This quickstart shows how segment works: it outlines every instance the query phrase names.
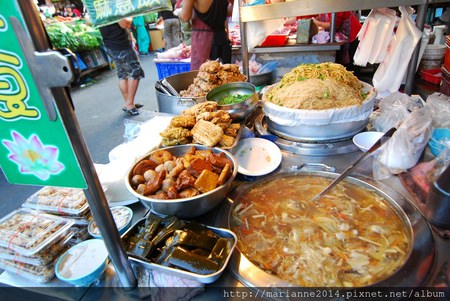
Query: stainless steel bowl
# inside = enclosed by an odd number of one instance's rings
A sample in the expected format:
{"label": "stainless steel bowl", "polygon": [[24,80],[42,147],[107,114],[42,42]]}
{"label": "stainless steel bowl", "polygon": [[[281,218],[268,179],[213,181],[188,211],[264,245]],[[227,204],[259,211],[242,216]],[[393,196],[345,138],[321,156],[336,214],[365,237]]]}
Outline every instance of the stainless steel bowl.
{"label": "stainless steel bowl", "polygon": [[271,84],[273,76],[274,71],[270,71],[263,73],[250,75],[249,78],[250,83],[251,83],[256,86],[262,86],[266,85]]}
{"label": "stainless steel bowl", "polygon": [[149,157],[154,151],[153,151],[141,158],[131,167],[125,180],[125,184],[130,193],[137,197],[144,206],[150,209],[157,214],[170,215],[176,216],[180,218],[192,218],[202,215],[215,207],[224,200],[230,189],[232,183],[237,174],[237,162],[233,155],[227,151],[215,147],[211,148],[206,146],[194,144],[189,144],[185,145],[180,145],[163,148],[164,150],[168,150],[172,155],[180,157],[191,147],[194,146],[200,150],[212,149],[213,153],[224,153],[227,158],[233,162],[233,170],[232,174],[224,184],[208,192],[193,197],[187,198],[164,200],[156,199],[145,196],[138,193],[134,190],[130,183],[132,175],[132,171],[135,165],[142,160]]}
{"label": "stainless steel bowl", "polygon": [[253,84],[246,82],[234,82],[230,83],[224,84],[215,88],[209,92],[206,96],[206,101],[213,101],[218,102],[224,97],[232,95],[241,95],[250,94],[251,96],[245,100],[241,102],[235,104],[227,105],[219,105],[219,109],[227,111],[231,116],[234,121],[242,121],[247,116],[255,109],[258,102],[258,96],[256,92],[256,88]]}
{"label": "stainless steel bowl", "polygon": [[[180,114],[183,111],[194,105],[205,101],[205,97],[198,97],[194,98],[169,95],[158,90],[155,83],[155,90],[159,112],[168,113],[176,115]],[[169,83],[178,93],[183,90],[186,90],[193,82],[199,71],[195,70],[195,71],[184,72],[169,76],[165,78]]]}

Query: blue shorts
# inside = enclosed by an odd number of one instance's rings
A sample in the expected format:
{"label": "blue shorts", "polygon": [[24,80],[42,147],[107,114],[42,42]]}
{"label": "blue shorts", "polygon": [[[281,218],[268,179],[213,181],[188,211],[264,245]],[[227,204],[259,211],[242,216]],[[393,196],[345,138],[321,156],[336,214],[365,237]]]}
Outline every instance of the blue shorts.
{"label": "blue shorts", "polygon": [[106,49],[108,55],[112,58],[115,63],[119,80],[126,79],[134,79],[139,80],[145,77],[145,75],[140,63],[140,62],[135,50],[131,49],[127,50],[116,50]]}

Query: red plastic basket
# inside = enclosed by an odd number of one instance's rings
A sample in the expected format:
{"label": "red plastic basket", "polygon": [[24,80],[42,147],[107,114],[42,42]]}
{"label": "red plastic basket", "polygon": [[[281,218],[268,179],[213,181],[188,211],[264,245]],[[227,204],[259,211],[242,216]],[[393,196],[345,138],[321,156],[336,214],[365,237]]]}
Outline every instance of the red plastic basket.
{"label": "red plastic basket", "polygon": [[260,46],[263,47],[270,47],[283,46],[287,43],[288,39],[288,34],[269,34],[261,44]]}
{"label": "red plastic basket", "polygon": [[421,71],[421,78],[424,80],[434,84],[440,84],[440,83],[442,79],[442,72],[440,68],[436,69],[430,69]]}

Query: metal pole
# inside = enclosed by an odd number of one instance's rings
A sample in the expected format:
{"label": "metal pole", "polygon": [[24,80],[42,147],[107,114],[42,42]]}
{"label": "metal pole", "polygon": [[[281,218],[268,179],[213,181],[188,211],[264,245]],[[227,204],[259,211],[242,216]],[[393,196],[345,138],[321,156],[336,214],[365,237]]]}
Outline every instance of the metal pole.
{"label": "metal pole", "polygon": [[[241,13],[239,13],[240,25],[241,44],[242,68],[243,74],[244,74],[249,78],[250,75],[249,70],[248,50],[247,37],[246,32],[247,24],[248,23],[240,21],[242,20]],[[242,4],[242,0],[239,0],[238,2],[239,8],[239,12]]]}
{"label": "metal pole", "polygon": [[[84,191],[91,211],[96,222],[100,230],[111,261],[115,267],[116,273],[122,286],[126,289],[131,289],[136,287],[137,282],[122,243],[100,182],[99,180],[80,128],[72,107],[70,95],[63,86],[59,88],[52,88],[52,92],[55,102],[79,163],[88,186],[88,188]],[[17,0],[28,30],[37,52],[45,52],[49,50],[49,42],[46,33],[36,9],[31,0]]]}
{"label": "metal pole", "polygon": [[[416,72],[418,60],[421,44],[421,38],[417,44],[414,51],[407,68],[405,88],[404,90],[406,94],[411,95],[412,93],[414,80]],[[424,27],[427,12],[428,8],[428,0],[426,3],[418,6],[418,10],[416,20],[416,25],[422,32]]]}
{"label": "metal pole", "polygon": [[335,42],[335,38],[336,24],[335,25],[336,18],[336,14],[334,11],[332,14],[331,12],[330,29],[330,40],[331,42]]}

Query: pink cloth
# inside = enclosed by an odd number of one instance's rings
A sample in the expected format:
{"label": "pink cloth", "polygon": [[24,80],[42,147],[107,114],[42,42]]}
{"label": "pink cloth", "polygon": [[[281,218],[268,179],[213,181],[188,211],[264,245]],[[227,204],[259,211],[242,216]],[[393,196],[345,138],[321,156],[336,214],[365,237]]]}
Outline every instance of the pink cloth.
{"label": "pink cloth", "polygon": [[211,48],[213,40],[214,33],[209,26],[195,16],[195,11],[192,20],[192,25],[191,48],[191,62],[190,66],[191,70],[198,70],[200,66],[208,60],[210,56]]}

